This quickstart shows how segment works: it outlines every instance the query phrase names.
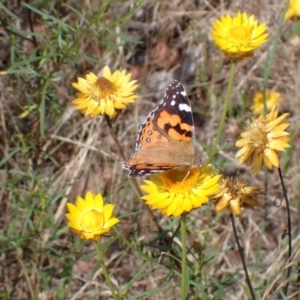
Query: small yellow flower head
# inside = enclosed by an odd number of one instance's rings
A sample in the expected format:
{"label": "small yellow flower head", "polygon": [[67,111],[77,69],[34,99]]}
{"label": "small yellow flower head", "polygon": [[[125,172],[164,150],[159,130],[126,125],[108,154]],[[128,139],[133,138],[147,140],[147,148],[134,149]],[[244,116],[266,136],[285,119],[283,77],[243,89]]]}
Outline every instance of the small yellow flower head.
{"label": "small yellow flower head", "polygon": [[121,72],[117,70],[112,74],[108,66],[105,66],[102,73],[102,77],[98,77],[91,72],[86,75],[86,79],[78,77],[78,82],[72,84],[79,92],[75,95],[78,97],[71,102],[76,105],[76,109],[82,111],[86,116],[89,115],[92,117],[105,114],[111,117],[116,116],[116,110],[125,108],[128,103],[132,103],[138,97],[134,92],[138,85],[135,84],[136,80],[130,81],[131,74],[126,74],[125,70]]}
{"label": "small yellow flower head", "polygon": [[238,180],[235,180],[231,178],[221,180],[223,181],[220,184],[219,191],[214,197],[215,210],[217,213],[227,208],[229,211],[239,217],[243,216],[242,215],[241,207],[250,208],[248,209],[253,209],[257,206],[261,206],[260,202],[256,200],[259,196],[263,194],[262,190],[258,187],[253,187],[246,184]]}
{"label": "small yellow flower head", "polygon": [[[270,112],[273,106],[275,105],[279,105],[280,101],[281,101],[281,97],[280,93],[274,91],[266,90],[266,104],[267,112]],[[263,95],[261,92],[257,92],[255,96],[253,101],[253,105],[250,108],[251,111],[256,115],[264,114],[264,108]]]}
{"label": "small yellow flower head", "polygon": [[180,169],[175,169],[164,172],[151,175],[151,180],[144,180],[145,184],[139,187],[148,194],[141,198],[147,202],[145,203],[155,209],[161,209],[163,215],[170,216],[178,216],[182,214],[188,213],[193,209],[198,208],[208,201],[208,197],[216,193],[219,186],[218,181],[221,175],[215,175],[211,170],[211,165],[207,165],[200,168],[193,168],[188,171]]}
{"label": "small yellow flower head", "polygon": [[239,158],[241,164],[245,164],[251,167],[252,173],[257,173],[261,168],[264,163],[270,170],[273,166],[278,168],[279,166],[278,152],[282,151],[291,146],[287,143],[290,141],[289,133],[284,130],[291,124],[283,121],[290,114],[286,113],[278,117],[278,107],[274,106],[271,111],[266,117],[262,115],[256,119],[248,120],[246,131],[241,133],[242,138],[236,142],[236,146],[242,148],[236,153],[236,158]]}
{"label": "small yellow flower head", "polygon": [[69,221],[68,225],[74,233],[76,233],[81,239],[97,241],[101,236],[107,233],[112,229],[110,228],[119,222],[119,220],[111,215],[115,205],[109,204],[104,205],[103,200],[101,194],[94,195],[90,192],[87,192],[85,199],[78,197],[75,205],[71,203],[66,203],[69,211],[66,216]]}
{"label": "small yellow flower head", "polygon": [[285,16],[285,20],[289,20],[293,19],[298,18],[300,17],[300,0],[290,0],[288,9]]}
{"label": "small yellow flower head", "polygon": [[217,46],[223,51],[224,55],[232,58],[239,59],[246,57],[250,57],[253,55],[253,51],[260,47],[264,43],[267,41],[268,34],[266,32],[266,28],[267,28],[265,23],[258,25],[258,21],[254,19],[254,15],[248,17],[246,13],[237,12],[239,13],[233,18],[228,15],[221,16],[220,20],[217,19],[213,24],[212,38]]}

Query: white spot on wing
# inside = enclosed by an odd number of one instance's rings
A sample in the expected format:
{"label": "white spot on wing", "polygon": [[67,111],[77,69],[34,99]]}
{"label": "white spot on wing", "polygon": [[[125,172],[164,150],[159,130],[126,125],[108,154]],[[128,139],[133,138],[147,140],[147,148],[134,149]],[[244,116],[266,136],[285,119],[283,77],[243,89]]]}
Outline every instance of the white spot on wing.
{"label": "white spot on wing", "polygon": [[179,104],[179,109],[180,111],[184,111],[191,112],[191,107],[188,105],[184,103],[180,103],[182,104]]}
{"label": "white spot on wing", "polygon": [[172,106],[174,106],[176,104],[175,100],[172,100],[170,104]]}

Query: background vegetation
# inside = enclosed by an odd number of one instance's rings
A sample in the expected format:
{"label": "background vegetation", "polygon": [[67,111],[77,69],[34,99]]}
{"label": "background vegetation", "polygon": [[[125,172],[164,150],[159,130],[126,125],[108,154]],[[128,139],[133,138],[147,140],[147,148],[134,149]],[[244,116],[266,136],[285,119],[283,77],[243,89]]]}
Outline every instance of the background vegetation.
{"label": "background vegetation", "polygon": [[[78,195],[83,196],[89,190],[102,193],[107,200],[115,204],[115,215],[123,217],[117,226],[122,238],[106,237],[105,257],[113,282],[124,292],[124,299],[178,299],[180,294],[180,279],[173,256],[155,240],[158,234],[141,201],[137,198],[129,184],[126,171],[121,171],[121,162],[103,117],[86,118],[69,103],[76,95],[71,83],[91,71],[97,74],[106,65],[113,69],[127,69],[138,82],[140,98],[117,117],[113,124],[127,157],[134,151],[138,126],[161,99],[168,83],[173,79],[179,79],[187,88],[193,111],[197,139],[202,146],[204,163],[215,137],[229,76],[229,62],[215,46],[211,38],[211,23],[222,14],[244,11],[268,25],[269,43],[258,50],[253,57],[239,62],[231,102],[231,106],[215,166],[226,175],[239,176],[254,185],[267,186],[266,197],[263,208],[245,212],[237,226],[254,288],[261,299],[282,299],[281,291],[285,283],[287,254],[286,212],[277,171],[269,172],[267,182],[262,171],[255,177],[234,158],[236,151],[234,144],[242,129],[242,124],[250,115],[249,110],[254,94],[262,90],[263,76],[267,63],[267,55],[275,35],[284,6],[283,1],[193,1],[113,0],[19,1],[14,0],[0,2],[0,175],[1,189],[0,212],[0,299],[110,299],[110,293],[98,265],[92,243],[81,241],[68,230],[64,216],[66,201],[73,202]],[[211,204],[189,214],[189,273],[195,299],[248,299],[248,292],[228,213],[215,214]],[[281,112],[290,112],[291,147],[282,157],[282,165],[291,207],[293,248],[290,299],[299,299],[299,193],[300,181],[299,172],[300,54],[299,22],[285,22],[281,31],[267,87],[282,94]],[[157,218],[164,229],[174,231],[178,220],[164,218],[156,211]]]}

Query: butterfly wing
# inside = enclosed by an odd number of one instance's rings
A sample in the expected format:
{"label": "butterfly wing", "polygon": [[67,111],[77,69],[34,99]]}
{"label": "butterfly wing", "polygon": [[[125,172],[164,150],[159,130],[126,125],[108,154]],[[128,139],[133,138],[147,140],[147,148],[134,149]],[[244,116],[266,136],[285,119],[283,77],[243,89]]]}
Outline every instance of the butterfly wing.
{"label": "butterfly wing", "polygon": [[190,103],[183,85],[179,81],[175,80],[169,84],[164,96],[162,103],[157,106],[149,115],[144,123],[140,127],[138,137],[136,144],[136,152],[127,160],[123,164],[125,169],[130,169],[129,176],[141,176],[147,174],[185,166],[189,166],[192,164],[194,155],[194,126]]}
{"label": "butterfly wing", "polygon": [[166,91],[162,102],[153,112],[153,120],[154,128],[167,137],[171,141],[181,141],[189,143],[192,148],[194,141],[194,125],[191,108],[187,94],[185,89],[183,85],[178,81],[174,79],[169,85]]}

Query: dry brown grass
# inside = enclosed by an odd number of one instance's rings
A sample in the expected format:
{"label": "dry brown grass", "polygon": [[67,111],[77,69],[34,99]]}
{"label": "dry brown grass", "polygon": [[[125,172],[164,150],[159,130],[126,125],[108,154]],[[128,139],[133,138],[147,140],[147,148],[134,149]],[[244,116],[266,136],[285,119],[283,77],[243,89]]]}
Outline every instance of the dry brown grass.
{"label": "dry brown grass", "polygon": [[[140,98],[115,119],[113,125],[126,155],[130,155],[134,150],[138,127],[161,98],[168,83],[173,79],[179,79],[188,90],[194,115],[197,139],[210,148],[215,138],[229,75],[229,63],[214,45],[210,34],[212,22],[222,14],[243,10],[268,24],[271,42],[277,27],[283,6],[282,1],[155,1],[145,0],[128,20],[112,26],[109,31],[88,28],[80,39],[70,38],[77,43],[68,61],[66,55],[59,64],[51,57],[43,67],[39,65],[44,54],[43,44],[58,50],[54,42],[59,40],[50,36],[49,22],[31,11],[33,31],[42,33],[34,43],[21,38],[14,33],[30,38],[30,24],[25,7],[17,1],[8,1],[2,5],[19,17],[19,21],[7,15],[7,11],[0,12],[3,19],[0,34],[1,72],[18,66],[12,54],[28,59],[39,47],[42,56],[26,65],[38,74],[28,76],[18,72],[0,76],[1,112],[0,136],[1,142],[1,180],[0,249],[0,299],[110,299],[110,292],[98,267],[92,244],[77,241],[66,227],[65,204],[88,191],[100,191],[107,199],[115,204],[115,216],[125,216],[117,227],[123,236],[133,243],[140,244],[140,250],[152,258],[144,271],[148,275],[136,279],[125,299],[135,299],[134,295],[160,287],[165,288],[154,295],[137,299],[180,299],[180,277],[170,272],[168,254],[146,245],[158,235],[147,212],[141,212],[137,217],[129,215],[144,209],[143,203],[135,196],[128,182],[126,171],[121,170],[121,163],[104,118],[89,119],[76,112],[70,102],[75,92],[69,83],[88,71],[99,72],[104,64],[113,68],[128,69],[138,81]],[[254,288],[257,289],[257,299],[282,299],[282,288],[286,282],[287,257],[286,212],[277,170],[269,172],[267,197],[264,208],[245,212],[237,227]],[[189,217],[189,233],[188,245],[194,254],[188,258],[201,274],[194,274],[209,296],[195,295],[189,299],[250,299],[227,211],[216,216],[211,205],[191,213]],[[289,117],[292,147],[283,157],[285,182],[291,203],[293,250],[291,264],[294,268],[290,283],[290,299],[299,299],[299,277],[298,268],[300,256],[299,223],[299,169],[300,65],[299,60],[300,38],[292,32],[298,25],[287,23],[283,27],[267,87],[279,91],[283,99],[281,110],[290,113]],[[249,116],[248,107],[255,92],[262,89],[263,75],[266,64],[268,44],[256,52],[253,58],[243,60],[238,63],[231,103],[232,116],[228,118],[222,138],[221,147],[215,165],[223,174],[240,177],[255,185],[264,186],[264,173],[253,176],[235,160],[235,142],[241,131],[243,121]],[[135,252],[118,239],[105,253],[108,269],[119,280],[113,279],[115,285],[125,286],[145,263],[140,252]],[[50,1],[45,7],[47,13],[76,28],[81,18],[69,7],[77,7],[75,1],[69,0],[62,4],[58,1]],[[17,117],[30,104],[41,108],[41,88],[45,82],[39,76],[41,70],[51,78],[45,105],[45,135],[41,134],[40,125],[42,121],[38,110],[33,110],[24,120]],[[102,24],[107,24],[128,12],[136,1],[113,1],[101,18]],[[82,13],[96,15],[101,7],[98,1],[81,0]],[[171,221],[154,212],[162,228],[170,228]],[[203,150],[203,162],[208,154]],[[10,155],[18,147],[18,152]]]}

